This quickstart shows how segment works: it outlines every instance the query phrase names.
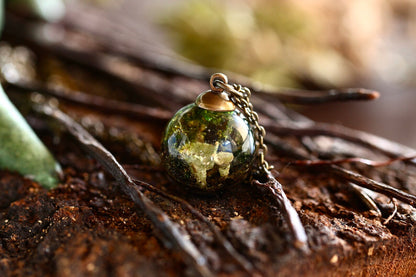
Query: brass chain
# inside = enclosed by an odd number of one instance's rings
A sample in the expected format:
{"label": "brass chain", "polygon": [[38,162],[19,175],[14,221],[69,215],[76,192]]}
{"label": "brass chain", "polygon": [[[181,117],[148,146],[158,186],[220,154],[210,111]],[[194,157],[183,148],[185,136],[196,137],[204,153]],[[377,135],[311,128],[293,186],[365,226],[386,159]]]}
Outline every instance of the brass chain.
{"label": "brass chain", "polygon": [[267,173],[272,167],[268,163],[265,159],[268,150],[267,146],[264,142],[264,138],[266,133],[264,127],[259,124],[259,117],[257,113],[253,110],[253,106],[250,100],[251,93],[250,89],[239,84],[234,84],[232,85],[228,84],[228,79],[225,74],[220,73],[216,73],[211,76],[210,82],[212,91],[219,93],[220,92],[224,91],[228,93],[229,100],[233,102],[235,106],[239,109],[246,118],[254,130],[254,136],[256,143],[256,154],[258,158],[258,168],[259,172]]}

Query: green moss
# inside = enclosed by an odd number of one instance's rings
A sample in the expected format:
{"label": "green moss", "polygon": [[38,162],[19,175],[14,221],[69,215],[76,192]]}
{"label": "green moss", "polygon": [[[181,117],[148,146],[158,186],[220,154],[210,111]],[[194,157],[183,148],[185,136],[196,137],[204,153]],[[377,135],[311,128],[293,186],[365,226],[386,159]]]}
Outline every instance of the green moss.
{"label": "green moss", "polygon": [[238,111],[224,112],[211,111],[200,108],[193,103],[178,111],[167,126],[162,143],[162,159],[169,175],[179,183],[205,191],[212,191],[231,183],[240,183],[248,177],[255,150],[255,145],[253,135],[249,125]]}

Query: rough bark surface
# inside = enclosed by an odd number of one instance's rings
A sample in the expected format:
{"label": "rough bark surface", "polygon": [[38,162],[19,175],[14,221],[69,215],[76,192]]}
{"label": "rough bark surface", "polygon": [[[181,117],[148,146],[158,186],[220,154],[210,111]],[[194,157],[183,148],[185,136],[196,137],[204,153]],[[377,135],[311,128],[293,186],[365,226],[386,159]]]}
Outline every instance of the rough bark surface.
{"label": "rough bark surface", "polygon": [[[293,246],[287,224],[275,203],[267,194],[247,182],[239,186],[228,187],[212,196],[202,196],[171,182],[159,164],[158,154],[161,136],[168,116],[183,105],[193,101],[198,94],[208,88],[206,82],[182,76],[164,73],[132,60],[117,57],[114,53],[108,54],[93,34],[66,30],[66,38],[72,42],[55,41],[50,45],[40,43],[25,33],[31,31],[27,25],[19,25],[20,33],[7,32],[5,38],[9,43],[28,46],[36,55],[37,81],[47,84],[54,83],[82,94],[64,94],[58,97],[60,108],[80,123],[106,147],[125,167],[130,176],[187,201],[215,225],[238,252],[253,265],[252,271],[243,269],[224,249],[207,226],[177,202],[167,199],[143,186],[140,190],[168,215],[178,227],[182,235],[191,241],[203,255],[211,272],[220,276],[239,276],[260,274],[266,276],[409,276],[416,274],[416,240],[415,236],[416,210],[408,204],[398,202],[398,212],[389,222],[382,224],[394,210],[394,203],[386,196],[369,192],[378,204],[382,216],[368,208],[347,180],[338,176],[327,166],[295,166],[290,163],[296,151],[312,159],[317,157],[330,159],[356,156],[385,161],[389,156],[364,144],[331,137],[290,135],[279,138],[271,131],[268,135],[270,152],[268,158],[279,173],[274,172],[300,217],[307,233],[310,252],[302,252]],[[58,188],[47,191],[37,184],[11,172],[0,170],[0,276],[180,276],[196,274],[179,252],[162,243],[157,229],[148,218],[122,191],[120,187],[98,162],[83,151],[80,145],[51,120],[32,112],[27,115],[29,122],[58,159],[64,170],[64,176]],[[416,193],[416,169],[411,163],[399,161],[385,167],[375,168],[358,164],[341,165],[345,168],[411,193]],[[313,122],[284,107],[274,97],[253,94],[253,102],[266,126],[314,126]],[[18,106],[24,109],[28,102],[23,89],[10,86],[7,91]],[[149,114],[137,112],[141,106],[153,109]],[[117,109],[117,103],[128,104],[131,109]],[[76,55],[78,46],[88,56]],[[101,62],[100,67],[96,67],[98,57]],[[93,98],[82,98],[86,93]]]}

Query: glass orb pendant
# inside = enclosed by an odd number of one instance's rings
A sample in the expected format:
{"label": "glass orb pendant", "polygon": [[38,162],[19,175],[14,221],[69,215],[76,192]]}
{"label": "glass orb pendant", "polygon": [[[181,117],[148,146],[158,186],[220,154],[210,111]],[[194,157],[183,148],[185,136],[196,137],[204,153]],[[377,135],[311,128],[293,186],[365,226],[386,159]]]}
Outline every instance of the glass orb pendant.
{"label": "glass orb pendant", "polygon": [[205,92],[198,96],[196,102],[188,105],[179,110],[173,117],[167,126],[162,142],[162,161],[170,177],[181,185],[197,189],[201,192],[211,192],[228,185],[241,183],[250,175],[252,161],[255,157],[256,147],[255,138],[248,120],[229,98],[227,92],[216,90],[211,80],[211,90]]}

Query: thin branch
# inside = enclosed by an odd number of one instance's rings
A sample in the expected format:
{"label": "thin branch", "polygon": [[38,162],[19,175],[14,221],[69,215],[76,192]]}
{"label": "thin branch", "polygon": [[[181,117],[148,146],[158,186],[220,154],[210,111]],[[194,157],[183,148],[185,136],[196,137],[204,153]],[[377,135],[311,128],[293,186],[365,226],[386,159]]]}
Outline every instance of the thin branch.
{"label": "thin branch", "polygon": [[41,83],[37,81],[26,81],[24,82],[18,80],[14,81],[7,81],[6,86],[20,91],[31,92],[35,91],[47,95],[55,97],[73,103],[93,108],[97,110],[124,115],[135,118],[144,118],[162,121],[164,122],[169,120],[172,116],[171,112],[158,108],[154,108],[134,103],[129,103],[122,101],[115,100],[85,93],[84,92],[71,90],[67,88],[54,86],[45,86]]}
{"label": "thin branch", "polygon": [[395,198],[403,202],[416,207],[416,196],[413,195],[400,190],[383,183],[373,180],[362,175],[332,164],[329,168],[330,168],[333,173],[338,176],[343,178],[343,180],[348,180],[360,186],[380,193],[392,198]]}
{"label": "thin branch", "polygon": [[393,197],[391,200],[391,201],[393,204],[393,211],[389,217],[382,223],[385,225],[387,225],[394,217],[397,213],[398,208],[397,205],[396,201]]}
{"label": "thin branch", "polygon": [[378,217],[382,217],[382,214],[380,210],[372,197],[371,198],[365,190],[365,189],[353,183],[349,182],[348,184],[350,185],[353,190],[357,193],[360,198],[368,208],[374,212],[375,212]]}
{"label": "thin branch", "polygon": [[282,185],[275,179],[273,175],[269,172],[266,177],[265,175],[266,180],[262,181],[257,180],[253,180],[252,184],[257,187],[263,189],[265,188],[272,196],[272,199],[276,200],[277,203],[280,208],[283,215],[288,225],[292,235],[294,239],[294,243],[295,247],[304,251],[308,251],[307,236],[304,228],[296,211],[291,204],[284,192]]}
{"label": "thin branch", "polygon": [[[266,122],[264,126],[268,132],[278,136],[296,136],[300,137],[307,136],[325,136],[337,138],[340,138],[347,141],[359,144],[382,153],[391,158],[408,157],[416,155],[416,150],[408,147],[388,140],[368,133],[333,124],[320,123],[304,126],[298,126],[294,124],[290,124],[290,126],[279,126]],[[408,162],[414,162],[412,159]]]}
{"label": "thin branch", "polygon": [[365,100],[373,100],[378,98],[379,94],[378,92],[362,88],[348,88],[344,89],[335,89],[318,91],[308,90],[289,90],[270,91],[267,93],[277,93],[276,98],[285,103],[298,104],[308,105],[313,104],[317,104],[340,101],[338,102]]}
{"label": "thin branch", "polygon": [[112,154],[107,150],[84,129],[77,123],[68,116],[56,108],[48,105],[40,104],[36,104],[37,111],[50,117],[57,121],[82,145],[86,152],[99,161],[106,170],[115,178],[123,192],[131,198],[133,202],[141,208],[160,232],[162,242],[167,246],[172,246],[181,253],[185,262],[201,276],[212,276],[214,275],[208,267],[206,259],[189,239],[182,235],[176,223],[173,223],[165,213],[152,203],[138,188],[124,169],[118,162]]}
{"label": "thin branch", "polygon": [[165,171],[162,167],[158,166],[151,165],[137,164],[123,164],[122,167],[128,170],[131,169],[142,171],[153,172],[163,172]]}
{"label": "thin branch", "polygon": [[[289,160],[285,161],[290,164],[302,166],[313,166],[334,165],[357,163],[364,164],[373,167],[381,167],[390,165],[395,162],[400,161],[410,161],[416,159],[416,156],[411,156],[409,157],[400,157],[383,161],[376,161],[368,159],[355,157],[351,158],[340,159],[330,160]],[[275,160],[284,161],[286,160],[280,158],[276,158]],[[273,161],[273,158],[268,160]]]}

